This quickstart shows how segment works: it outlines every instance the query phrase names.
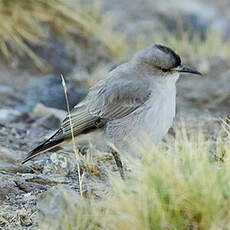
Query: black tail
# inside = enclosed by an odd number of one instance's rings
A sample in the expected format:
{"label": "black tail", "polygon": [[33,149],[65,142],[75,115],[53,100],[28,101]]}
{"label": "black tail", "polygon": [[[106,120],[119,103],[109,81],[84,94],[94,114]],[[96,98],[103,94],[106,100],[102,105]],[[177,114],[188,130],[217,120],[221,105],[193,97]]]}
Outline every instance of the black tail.
{"label": "black tail", "polygon": [[[47,140],[38,146],[30,152],[28,154],[25,159],[21,162],[23,164],[40,154],[41,154],[56,147],[65,140],[63,139],[57,139],[55,140],[54,137],[58,135],[60,132],[60,130],[59,129],[56,133]],[[53,138],[54,140],[52,140]]]}

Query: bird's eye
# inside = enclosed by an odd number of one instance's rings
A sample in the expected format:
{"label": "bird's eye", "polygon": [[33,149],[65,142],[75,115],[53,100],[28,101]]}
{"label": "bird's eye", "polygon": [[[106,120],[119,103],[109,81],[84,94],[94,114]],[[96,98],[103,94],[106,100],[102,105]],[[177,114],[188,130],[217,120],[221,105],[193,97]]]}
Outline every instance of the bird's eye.
{"label": "bird's eye", "polygon": [[169,70],[165,69],[160,69],[164,72],[167,72]]}

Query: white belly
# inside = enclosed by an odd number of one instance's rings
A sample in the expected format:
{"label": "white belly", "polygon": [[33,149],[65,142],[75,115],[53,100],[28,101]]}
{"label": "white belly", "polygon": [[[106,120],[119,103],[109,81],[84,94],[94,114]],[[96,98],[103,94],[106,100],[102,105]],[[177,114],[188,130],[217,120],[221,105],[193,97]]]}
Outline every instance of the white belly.
{"label": "white belly", "polygon": [[173,120],[175,116],[175,95],[170,95],[170,97],[165,98],[165,100],[161,103],[157,101],[149,102],[149,107],[148,112],[147,112],[143,121],[144,122],[143,127],[145,127],[146,133],[147,135],[154,144],[158,144],[162,139],[168,131],[168,129],[172,126]]}
{"label": "white belly", "polygon": [[115,120],[109,123],[106,128],[106,134],[109,138],[116,146],[124,148],[129,151],[131,146],[132,146],[136,143],[143,145],[147,137],[154,145],[159,143],[165,135],[172,124],[175,116],[175,103],[176,91],[175,84],[164,90],[161,89],[160,93],[154,91],[151,97],[146,104],[141,106],[134,112],[128,116],[119,120]]}

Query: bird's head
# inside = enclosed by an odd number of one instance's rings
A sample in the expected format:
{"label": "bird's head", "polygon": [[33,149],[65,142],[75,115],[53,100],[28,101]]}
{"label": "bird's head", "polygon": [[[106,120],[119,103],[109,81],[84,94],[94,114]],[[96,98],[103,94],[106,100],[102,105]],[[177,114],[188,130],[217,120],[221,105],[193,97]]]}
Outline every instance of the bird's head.
{"label": "bird's head", "polygon": [[162,73],[161,76],[166,76],[170,79],[170,76],[179,76],[180,73],[190,73],[194,74],[201,75],[201,73],[181,63],[181,59],[179,55],[174,51],[170,48],[166,46],[158,44],[153,44],[153,45],[146,48],[138,52],[134,57],[135,61],[137,61],[140,65],[143,64],[147,65],[151,67],[152,67],[153,71],[157,73]]}

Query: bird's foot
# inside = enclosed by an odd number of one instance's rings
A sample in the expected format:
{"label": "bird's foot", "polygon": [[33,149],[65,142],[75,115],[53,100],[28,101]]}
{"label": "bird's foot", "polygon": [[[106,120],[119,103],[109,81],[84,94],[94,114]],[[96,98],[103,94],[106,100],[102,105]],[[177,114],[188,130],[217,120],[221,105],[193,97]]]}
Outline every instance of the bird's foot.
{"label": "bird's foot", "polygon": [[111,152],[113,156],[119,171],[120,175],[123,180],[125,180],[125,177],[124,170],[122,162],[120,158],[120,156],[116,151],[112,150]]}

